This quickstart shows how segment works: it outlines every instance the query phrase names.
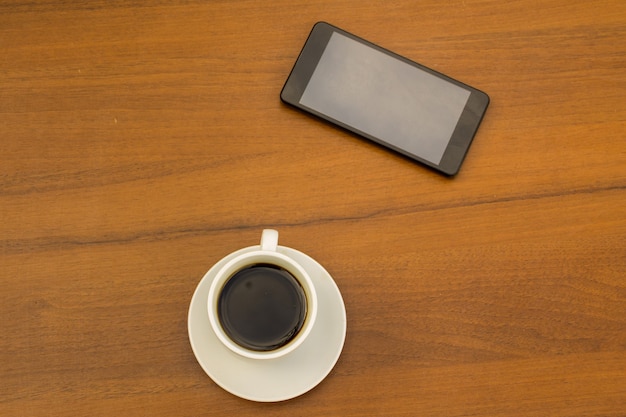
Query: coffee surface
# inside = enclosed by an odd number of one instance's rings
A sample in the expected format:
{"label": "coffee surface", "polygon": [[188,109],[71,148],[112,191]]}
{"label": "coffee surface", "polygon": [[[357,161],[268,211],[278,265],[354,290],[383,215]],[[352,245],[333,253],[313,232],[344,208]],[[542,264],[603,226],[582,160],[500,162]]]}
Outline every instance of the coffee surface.
{"label": "coffee surface", "polygon": [[246,348],[257,351],[270,351],[285,345],[298,333],[304,322],[306,315],[306,297],[303,289],[295,278],[287,271],[277,266],[264,264],[257,264],[238,271],[226,283],[221,291],[218,303],[218,316],[223,329],[234,342]]}

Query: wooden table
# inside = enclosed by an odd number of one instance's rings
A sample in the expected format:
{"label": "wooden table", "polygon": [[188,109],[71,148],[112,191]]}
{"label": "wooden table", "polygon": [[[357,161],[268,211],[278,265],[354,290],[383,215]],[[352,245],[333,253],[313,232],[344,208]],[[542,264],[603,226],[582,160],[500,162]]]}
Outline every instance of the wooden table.
{"label": "wooden table", "polygon": [[[211,415],[344,416],[624,416],[626,405],[626,5],[624,1],[305,1],[125,1],[4,1],[0,7],[0,290],[0,416],[194,416]],[[187,310],[196,285],[213,263],[236,249],[257,243],[263,228],[278,228],[282,244],[310,254],[331,273],[344,296],[349,327],[342,356],[328,377],[310,392],[287,402],[264,404],[240,399],[219,388],[200,368],[187,341]],[[313,23],[323,19],[489,93],[492,103],[459,175],[450,179],[280,104],[279,92]]]}

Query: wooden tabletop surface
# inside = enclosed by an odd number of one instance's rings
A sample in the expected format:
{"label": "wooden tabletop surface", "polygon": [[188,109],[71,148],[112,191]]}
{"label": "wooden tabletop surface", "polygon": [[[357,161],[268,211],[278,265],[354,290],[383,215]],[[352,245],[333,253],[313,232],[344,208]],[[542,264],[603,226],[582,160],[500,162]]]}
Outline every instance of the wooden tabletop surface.
{"label": "wooden tabletop surface", "polygon": [[[309,416],[535,416],[625,416],[626,400],[626,1],[328,1],[22,1],[11,0],[0,3],[0,360],[0,416]],[[281,243],[309,254],[330,272],[342,293],[347,313],[347,335],[342,355],[329,376],[307,394],[279,403],[257,403],[236,397],[213,383],[195,359],[187,335],[187,313],[193,292],[207,270],[227,253],[257,243],[263,228],[278,229]],[[489,93],[492,102],[459,175],[450,179],[281,104],[278,94],[313,24],[322,19]]]}

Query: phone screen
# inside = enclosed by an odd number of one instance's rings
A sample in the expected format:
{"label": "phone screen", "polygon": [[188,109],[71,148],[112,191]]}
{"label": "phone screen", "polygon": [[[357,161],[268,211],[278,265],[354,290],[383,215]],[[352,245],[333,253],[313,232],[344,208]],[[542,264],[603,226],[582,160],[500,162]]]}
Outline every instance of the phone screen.
{"label": "phone screen", "polygon": [[349,125],[394,146],[419,156],[435,164],[439,164],[458,121],[470,95],[469,91],[334,31],[300,99],[301,104]]}

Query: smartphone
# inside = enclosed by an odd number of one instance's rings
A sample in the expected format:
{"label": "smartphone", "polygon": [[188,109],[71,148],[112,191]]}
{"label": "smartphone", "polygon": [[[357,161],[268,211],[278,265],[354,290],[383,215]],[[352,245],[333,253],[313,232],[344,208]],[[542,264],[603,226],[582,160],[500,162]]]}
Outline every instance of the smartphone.
{"label": "smartphone", "polygon": [[315,24],[281,92],[281,100],[286,103],[395,151],[447,175],[455,175],[459,170],[489,103],[489,97],[485,93],[324,22]]}

